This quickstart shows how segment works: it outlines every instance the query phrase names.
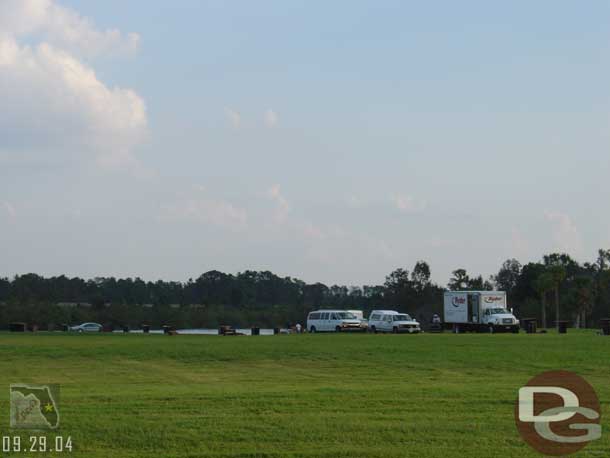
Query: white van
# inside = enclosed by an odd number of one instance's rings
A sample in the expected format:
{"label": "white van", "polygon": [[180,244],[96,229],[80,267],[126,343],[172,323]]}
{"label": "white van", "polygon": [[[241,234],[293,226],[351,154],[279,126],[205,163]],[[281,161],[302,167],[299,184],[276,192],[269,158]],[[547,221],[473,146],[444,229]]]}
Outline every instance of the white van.
{"label": "white van", "polygon": [[359,319],[363,327],[368,328],[368,320],[364,318],[364,312],[361,310],[347,310],[347,312],[349,312],[355,315],[357,319]]}
{"label": "white van", "polygon": [[362,310],[347,310],[347,312],[354,314],[360,321],[364,320],[364,314]]}
{"label": "white van", "polygon": [[370,332],[416,333],[422,332],[421,331],[420,323],[413,319],[407,313],[402,313],[392,310],[373,310],[369,316],[368,327]]}
{"label": "white van", "polygon": [[356,331],[365,332],[367,328],[355,314],[346,310],[318,310],[310,312],[307,318],[307,328],[311,333],[320,332],[341,332]]}

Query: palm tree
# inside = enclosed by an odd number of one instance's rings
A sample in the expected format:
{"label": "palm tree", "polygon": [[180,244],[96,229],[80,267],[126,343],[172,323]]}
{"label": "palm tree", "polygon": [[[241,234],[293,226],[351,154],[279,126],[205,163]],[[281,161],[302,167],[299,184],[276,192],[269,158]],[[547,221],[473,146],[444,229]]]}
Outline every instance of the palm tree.
{"label": "palm tree", "polygon": [[544,272],[536,279],[534,283],[534,287],[541,298],[542,304],[542,308],[541,312],[542,318],[542,328],[547,329],[547,319],[546,315],[547,301],[547,293],[554,287],[553,279],[552,275],[548,272]]}
{"label": "palm tree", "polygon": [[574,299],[577,305],[577,318],[579,327],[586,327],[586,315],[592,311],[597,291],[595,287],[595,282],[593,278],[585,277],[579,277],[575,278]]}
{"label": "palm tree", "polygon": [[566,269],[562,266],[558,265],[554,265],[549,268],[549,273],[552,278],[554,292],[555,302],[555,307],[556,327],[559,328],[559,288],[561,284],[566,278]]}

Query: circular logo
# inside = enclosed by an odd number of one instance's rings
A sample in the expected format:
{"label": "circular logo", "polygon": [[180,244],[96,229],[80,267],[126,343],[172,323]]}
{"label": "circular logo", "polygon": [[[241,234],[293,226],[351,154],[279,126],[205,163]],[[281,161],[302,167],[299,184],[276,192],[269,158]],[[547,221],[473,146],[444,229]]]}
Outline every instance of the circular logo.
{"label": "circular logo", "polygon": [[515,405],[515,419],[518,431],[525,442],[540,453],[551,456],[564,456],[576,453],[592,441],[601,438],[601,410],[599,400],[593,388],[586,380],[574,373],[566,371],[548,371],[533,378],[519,390],[519,395]]}

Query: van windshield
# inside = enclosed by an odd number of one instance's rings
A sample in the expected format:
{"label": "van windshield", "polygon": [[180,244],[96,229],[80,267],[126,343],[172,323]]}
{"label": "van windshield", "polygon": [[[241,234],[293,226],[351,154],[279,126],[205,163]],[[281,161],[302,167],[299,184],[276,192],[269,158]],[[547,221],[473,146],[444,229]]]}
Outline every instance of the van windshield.
{"label": "van windshield", "polygon": [[410,321],[413,319],[407,314],[398,314],[393,316],[393,321]]}
{"label": "van windshield", "polygon": [[503,308],[492,308],[494,309],[490,309],[490,314],[507,314],[509,313],[508,310],[507,310]]}
{"label": "van windshield", "polygon": [[337,312],[336,315],[337,315],[339,319],[357,319],[356,315],[352,314],[354,313],[346,312]]}

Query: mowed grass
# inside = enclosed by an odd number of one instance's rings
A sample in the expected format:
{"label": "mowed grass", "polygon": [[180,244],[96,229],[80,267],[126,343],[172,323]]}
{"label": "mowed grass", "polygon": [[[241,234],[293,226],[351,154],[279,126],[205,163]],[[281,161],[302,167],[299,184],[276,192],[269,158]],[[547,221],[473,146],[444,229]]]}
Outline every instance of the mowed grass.
{"label": "mowed grass", "polygon": [[566,335],[489,335],[485,334],[455,335],[291,335],[248,337],[129,335],[0,334],[0,401],[1,435],[17,434],[9,429],[8,384],[21,382],[61,384],[61,436],[72,436],[75,457],[384,457],[517,457],[540,456],[521,441],[515,428],[513,410],[518,388],[543,370],[569,369],[585,377],[596,388],[603,406],[604,437],[588,447],[577,456],[606,456],[610,446],[608,427],[610,392],[610,338],[598,336],[594,331],[571,331]]}

